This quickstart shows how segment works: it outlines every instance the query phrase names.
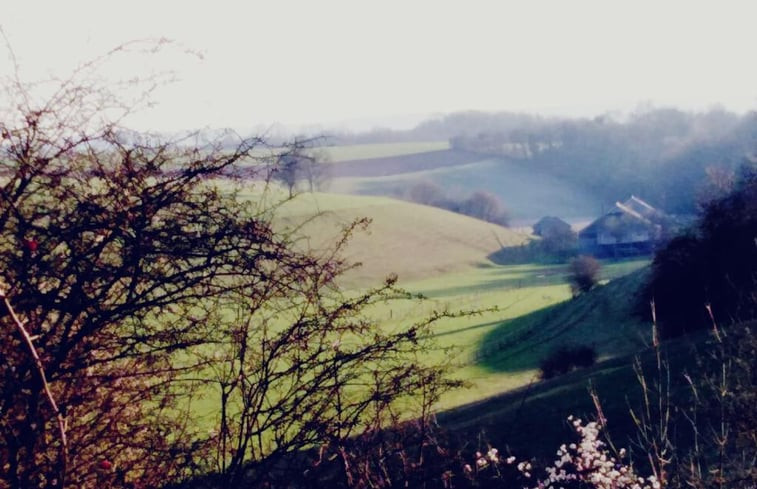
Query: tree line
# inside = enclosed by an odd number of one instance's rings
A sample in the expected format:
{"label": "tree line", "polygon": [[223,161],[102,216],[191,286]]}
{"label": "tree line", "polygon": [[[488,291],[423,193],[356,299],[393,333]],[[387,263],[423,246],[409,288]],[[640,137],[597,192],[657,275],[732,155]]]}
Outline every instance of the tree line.
{"label": "tree line", "polygon": [[448,140],[452,148],[503,157],[551,174],[578,185],[609,203],[631,194],[639,195],[670,213],[694,214],[711,189],[708,183],[716,172],[722,178],[732,178],[745,155],[752,153],[757,142],[757,114],[753,112],[740,115],[716,108],[706,111],[693,113],[670,108],[642,108],[624,117],[611,114],[588,118],[547,117],[529,114],[505,112],[458,112],[427,120],[406,131],[378,130],[366,133],[333,135],[333,141],[342,144],[430,140]]}

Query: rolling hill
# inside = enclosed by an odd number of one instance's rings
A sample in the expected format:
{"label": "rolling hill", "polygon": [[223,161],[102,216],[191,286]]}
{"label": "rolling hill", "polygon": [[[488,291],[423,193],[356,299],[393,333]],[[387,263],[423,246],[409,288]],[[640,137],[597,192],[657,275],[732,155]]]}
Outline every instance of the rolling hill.
{"label": "rolling hill", "polygon": [[[279,225],[286,229],[298,229],[298,233],[310,237],[305,245],[317,249],[334,240],[342,228],[357,219],[368,217],[373,221],[367,231],[356,234],[348,246],[346,258],[364,264],[359,268],[349,272],[345,278],[347,286],[364,286],[377,283],[391,273],[396,273],[403,282],[413,281],[466,270],[489,264],[488,255],[504,246],[517,246],[531,239],[529,235],[462,215],[435,208],[384,197],[314,193],[302,194],[284,206],[279,213]],[[311,220],[317,214],[317,219]]]}
{"label": "rolling hill", "polygon": [[483,190],[498,196],[508,210],[514,223],[518,225],[530,224],[546,215],[554,215],[573,221],[588,221],[602,211],[602,202],[598,197],[573,184],[546,172],[530,168],[523,163],[500,157],[495,157],[458,150],[444,150],[347,161],[333,165],[330,191],[340,193],[404,197],[412,187],[422,182],[433,182],[445,190],[450,198],[457,199],[465,198],[476,191]]}
{"label": "rolling hill", "polygon": [[[300,195],[281,209],[278,224],[312,237],[304,244],[313,248],[332,242],[341,228],[355,219],[366,216],[374,220],[367,232],[358,234],[347,247],[347,258],[362,262],[363,266],[348,273],[342,283],[347,289],[374,286],[391,273],[397,273],[402,287],[429,297],[424,303],[393,304],[375,312],[379,322],[390,326],[398,320],[419,320],[439,309],[485,309],[497,306],[498,310],[476,316],[442,321],[434,327],[439,347],[456,347],[457,376],[469,382],[472,389],[452,392],[441,403],[445,406],[454,406],[528,384],[537,372],[541,355],[575,335],[588,335],[596,328],[603,328],[601,321],[623,320],[629,327],[609,329],[597,336],[600,355],[605,358],[626,352],[639,345],[634,321],[626,317],[628,301],[613,302],[615,298],[638,282],[638,276],[615,280],[647,264],[646,260],[608,262],[603,265],[602,277],[611,282],[587,298],[569,302],[570,291],[565,278],[565,265],[506,265],[492,263],[487,257],[492,250],[520,244],[533,238],[528,234],[435,208],[382,197],[314,193]],[[529,335],[522,343],[502,345],[503,340]],[[576,313],[569,325],[563,321]],[[313,214],[320,214],[316,220],[308,221]],[[538,334],[529,334],[535,328]]]}
{"label": "rolling hill", "polygon": [[449,149],[449,143],[446,141],[420,141],[385,143],[324,146],[312,148],[318,152],[325,154],[328,160],[332,162],[343,162],[379,158],[399,156],[436,151],[440,151]]}

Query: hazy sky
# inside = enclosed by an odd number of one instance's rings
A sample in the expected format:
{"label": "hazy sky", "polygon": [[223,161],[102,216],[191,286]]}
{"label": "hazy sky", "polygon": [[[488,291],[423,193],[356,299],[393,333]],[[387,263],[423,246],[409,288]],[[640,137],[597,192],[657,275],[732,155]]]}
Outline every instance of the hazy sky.
{"label": "hazy sky", "polygon": [[[631,110],[641,102],[701,110],[716,104],[738,111],[757,109],[756,2],[640,1],[413,1],[306,0],[248,1],[26,1],[0,0],[0,23],[18,59],[23,77],[30,79],[61,72],[120,43],[144,37],[166,37],[203,54],[202,59],[177,53],[160,59],[160,67],[175,69],[180,81],[155,93],[159,106],[132,122],[142,129],[168,129],[227,126],[245,128],[277,122],[285,124],[330,124],[340,120],[449,112],[463,109],[524,111],[591,116],[608,110]],[[127,72],[142,73],[153,61],[132,59],[118,68]],[[0,76],[12,72],[6,51],[0,58]]]}

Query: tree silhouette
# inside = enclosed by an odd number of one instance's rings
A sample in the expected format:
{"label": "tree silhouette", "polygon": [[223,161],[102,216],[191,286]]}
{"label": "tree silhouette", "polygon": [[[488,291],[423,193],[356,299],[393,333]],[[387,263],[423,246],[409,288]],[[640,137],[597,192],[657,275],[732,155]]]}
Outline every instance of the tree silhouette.
{"label": "tree silhouette", "polygon": [[[86,64],[42,99],[16,78],[5,83],[12,100],[0,121],[0,276],[5,307],[0,313],[0,448],[0,487],[153,487],[200,472],[219,470],[227,482],[240,482],[249,463],[257,463],[256,479],[264,479],[284,456],[312,446],[336,447],[361,429],[380,429],[393,418],[385,414],[398,400],[432,388],[438,393],[448,386],[441,367],[421,362],[429,326],[444,313],[415,324],[381,328],[362,312],[374,302],[409,296],[396,288],[393,279],[359,296],[342,294],[337,279],[349,266],[340,252],[364,220],[347,227],[330,249],[304,250],[296,236],[279,232],[273,224],[277,195],[268,189],[269,170],[282,156],[298,150],[296,143],[276,154],[262,157],[263,139],[224,137],[207,142],[200,133],[171,140],[126,130],[119,122],[139,104],[91,81],[99,62]],[[202,397],[218,402],[211,421],[202,421],[190,400]]]}

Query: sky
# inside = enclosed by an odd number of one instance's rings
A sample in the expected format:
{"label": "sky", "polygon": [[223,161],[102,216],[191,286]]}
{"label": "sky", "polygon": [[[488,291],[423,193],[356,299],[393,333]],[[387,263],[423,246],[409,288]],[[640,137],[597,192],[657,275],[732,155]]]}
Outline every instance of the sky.
{"label": "sky", "polygon": [[[105,67],[104,77],[171,69],[176,81],[154,92],[155,106],[128,121],[135,129],[174,130],[210,127],[256,128],[270,125],[367,128],[377,125],[408,126],[427,116],[462,110],[511,111],[590,117],[610,111],[634,111],[639,107],[672,106],[688,110],[704,110],[717,106],[740,112],[757,109],[757,66],[755,62],[757,3],[750,1],[599,0],[547,1],[344,0],[208,1],[135,0],[117,2],[108,0],[28,1],[0,0],[0,25],[17,60],[21,78],[28,81],[64,75],[79,64],[127,41],[149,38],[169,38],[176,43],[161,56],[131,56]],[[6,46],[0,54],[0,77],[12,74],[13,66]]]}

